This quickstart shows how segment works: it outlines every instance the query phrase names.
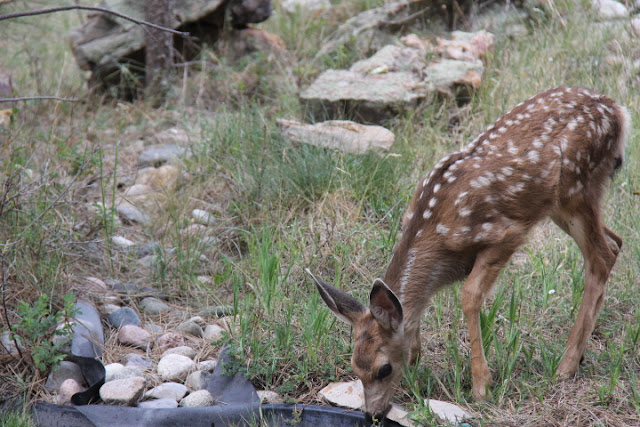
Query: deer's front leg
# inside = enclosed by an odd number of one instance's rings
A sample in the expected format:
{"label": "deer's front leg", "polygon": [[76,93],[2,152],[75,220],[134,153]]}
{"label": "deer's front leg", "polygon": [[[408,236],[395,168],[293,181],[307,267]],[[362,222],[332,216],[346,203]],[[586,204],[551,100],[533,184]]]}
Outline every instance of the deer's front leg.
{"label": "deer's front leg", "polygon": [[480,310],[483,302],[493,285],[502,267],[508,260],[513,251],[504,251],[499,248],[491,248],[478,255],[471,273],[464,284],[462,290],[462,308],[466,319],[471,344],[473,388],[473,398],[478,401],[486,401],[491,384],[491,375],[484,352],[480,324]]}

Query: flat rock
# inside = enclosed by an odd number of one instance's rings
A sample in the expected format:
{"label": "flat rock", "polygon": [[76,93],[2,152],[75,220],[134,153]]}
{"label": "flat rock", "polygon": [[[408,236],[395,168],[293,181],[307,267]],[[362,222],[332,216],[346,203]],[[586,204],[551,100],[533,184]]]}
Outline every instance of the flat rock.
{"label": "flat rock", "polygon": [[354,409],[360,409],[364,404],[364,392],[362,384],[360,380],[355,380],[348,382],[339,382],[331,383],[319,391],[319,395],[328,402],[339,406]]}
{"label": "flat rock", "polygon": [[206,390],[199,390],[191,393],[179,402],[179,406],[184,407],[195,407],[210,406],[215,403],[214,399],[210,393]]}
{"label": "flat rock", "polygon": [[147,225],[151,224],[151,217],[147,214],[139,209],[135,206],[130,203],[123,200],[116,206],[116,211],[121,218],[131,223],[138,223],[143,225]]}
{"label": "flat rock", "polygon": [[152,339],[151,334],[140,326],[132,325],[124,325],[119,329],[118,334],[118,340],[121,344],[128,345],[139,348],[143,349],[147,349],[152,343]]}
{"label": "flat rock", "polygon": [[184,381],[189,374],[190,373],[196,370],[196,365],[194,361],[185,356],[177,354],[169,354],[161,359],[158,364],[157,371],[158,373],[164,381]]}
{"label": "flat rock", "polygon": [[215,216],[211,213],[204,210],[198,209],[194,209],[191,213],[192,218],[196,223],[201,224],[206,226],[211,225],[215,223]]}
{"label": "flat rock", "polygon": [[285,136],[292,141],[306,143],[317,146],[337,149],[344,152],[361,154],[370,150],[389,150],[393,143],[396,136],[390,131],[382,126],[364,125],[349,121],[337,120],[321,122],[312,125],[289,120],[278,119],[277,124]]}
{"label": "flat rock", "polygon": [[141,377],[133,377],[129,378],[116,380],[105,383],[100,389],[99,393],[102,400],[107,404],[113,404],[129,406],[135,404],[142,395],[143,392],[146,385],[146,380]]}
{"label": "flat rock", "polygon": [[178,402],[173,399],[154,399],[156,400],[151,400],[137,403],[137,407],[149,409],[172,409],[178,407]]}
{"label": "flat rock", "polygon": [[425,399],[425,403],[428,403],[431,412],[443,422],[457,423],[469,418],[473,417],[463,409],[454,404],[443,401],[431,399]]}
{"label": "flat rock", "polygon": [[116,248],[125,249],[135,245],[135,242],[132,241],[122,236],[116,235],[114,235],[111,240],[113,244]]}
{"label": "flat rock", "polygon": [[330,69],[320,74],[312,84],[300,93],[300,101],[306,119],[312,122],[340,117],[346,114],[363,123],[378,123],[395,115],[407,108],[414,108],[426,95],[420,78],[412,72],[407,71],[387,72],[375,74],[365,74],[349,70],[334,70]]}
{"label": "flat rock", "polygon": [[115,311],[110,314],[108,318],[108,322],[115,328],[119,328],[125,325],[131,325],[140,326],[141,322],[139,317],[135,311],[129,307],[122,307]]}
{"label": "flat rock", "polygon": [[203,360],[205,361],[200,361],[198,364],[198,369],[200,370],[204,370],[209,372],[213,372],[213,371],[217,365],[217,361],[215,360]]}
{"label": "flat rock", "polygon": [[444,59],[439,62],[433,63],[425,68],[425,74],[424,85],[431,90],[437,90],[444,93],[451,94],[454,87],[459,86],[467,86],[476,89],[480,86],[484,69],[484,67],[481,60],[471,61],[465,61],[448,59]]}
{"label": "flat rock", "polygon": [[140,310],[148,314],[152,315],[156,315],[168,312],[170,310],[170,306],[164,302],[157,298],[153,297],[146,297],[141,301],[139,306]]}
{"label": "flat rock", "polygon": [[188,392],[188,389],[185,385],[173,382],[168,382],[159,385],[151,389],[144,393],[144,399],[172,399],[177,402],[181,400]]}

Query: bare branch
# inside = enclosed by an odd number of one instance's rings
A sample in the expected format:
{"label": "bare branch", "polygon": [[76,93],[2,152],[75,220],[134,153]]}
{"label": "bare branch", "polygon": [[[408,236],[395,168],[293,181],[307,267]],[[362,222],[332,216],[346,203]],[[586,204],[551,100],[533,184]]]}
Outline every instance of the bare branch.
{"label": "bare branch", "polygon": [[142,20],[137,19],[129,16],[106,8],[78,5],[70,5],[66,6],[63,6],[37,10],[18,12],[11,13],[3,15],[0,15],[0,21],[14,18],[32,16],[57,12],[80,9],[81,10],[85,10],[101,12],[114,15],[121,18],[125,19],[140,25],[145,25],[159,30],[168,32],[185,37],[189,36],[189,32],[182,32],[161,26]]}
{"label": "bare branch", "polygon": [[80,100],[73,98],[64,98],[53,96],[33,96],[31,97],[6,98],[0,98],[0,103],[11,102],[27,101],[32,100],[54,100],[59,101],[76,102]]}

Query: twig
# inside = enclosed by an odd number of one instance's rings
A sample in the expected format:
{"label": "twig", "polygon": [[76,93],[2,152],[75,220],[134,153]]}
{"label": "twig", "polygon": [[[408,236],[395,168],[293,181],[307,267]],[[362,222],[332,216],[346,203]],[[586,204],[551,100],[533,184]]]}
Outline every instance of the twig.
{"label": "twig", "polygon": [[106,8],[78,5],[67,5],[69,6],[64,6],[28,11],[10,13],[4,15],[0,15],[0,21],[14,18],[32,16],[57,12],[72,10],[85,10],[101,12],[111,14],[140,25],[144,25],[163,31],[169,32],[181,36],[188,37],[189,33],[175,30],[154,24],[147,21],[137,19],[129,16]]}
{"label": "twig", "polygon": [[53,96],[32,96],[30,97],[7,98],[0,98],[0,103],[11,102],[27,101],[32,100],[54,100],[59,101],[76,102],[80,100],[73,98],[64,98]]}

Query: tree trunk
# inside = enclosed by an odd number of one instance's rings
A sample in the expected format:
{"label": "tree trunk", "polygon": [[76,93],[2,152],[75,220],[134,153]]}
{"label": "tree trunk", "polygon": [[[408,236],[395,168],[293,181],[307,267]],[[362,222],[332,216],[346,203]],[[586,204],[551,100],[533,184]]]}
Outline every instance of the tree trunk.
{"label": "tree trunk", "polygon": [[[173,34],[152,28],[146,28],[145,46],[145,84],[147,96],[163,98],[169,86],[169,75],[174,63]],[[145,19],[149,22],[166,27],[170,27],[174,0],[147,0],[145,7]]]}

